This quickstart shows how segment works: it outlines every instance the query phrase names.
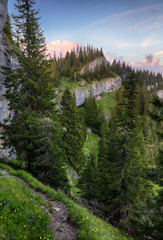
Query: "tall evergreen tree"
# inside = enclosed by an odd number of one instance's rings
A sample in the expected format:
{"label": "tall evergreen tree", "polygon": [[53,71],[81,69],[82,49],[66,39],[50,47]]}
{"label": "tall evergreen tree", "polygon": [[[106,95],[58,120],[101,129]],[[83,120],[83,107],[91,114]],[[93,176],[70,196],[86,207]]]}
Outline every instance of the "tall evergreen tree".
{"label": "tall evergreen tree", "polygon": [[96,102],[95,97],[93,97],[90,91],[90,96],[86,99],[85,106],[85,120],[87,125],[91,128],[93,132],[98,133],[99,133],[99,127],[98,110]]}
{"label": "tall evergreen tree", "polygon": [[17,59],[19,63],[18,69],[8,71],[5,83],[6,92],[5,96],[9,103],[9,107],[12,112],[14,112],[14,116],[10,115],[7,121],[11,123],[6,130],[5,135],[6,135],[5,142],[8,145],[14,146],[18,157],[24,159],[28,165],[28,170],[31,171],[31,162],[33,155],[33,146],[32,131],[33,127],[32,124],[36,121],[33,121],[34,118],[53,117],[54,115],[55,105],[53,101],[54,97],[54,93],[49,84],[51,80],[50,76],[50,72],[47,71],[48,63],[45,57],[45,46],[44,37],[39,25],[39,17],[37,17],[39,12],[34,9],[35,0],[17,0],[16,8],[18,11],[18,15],[14,17],[17,31],[16,32],[18,40],[21,45],[21,50],[13,45],[11,52]]}
{"label": "tall evergreen tree", "polygon": [[64,92],[61,101],[61,120],[62,126],[66,128],[63,137],[63,141],[65,145],[65,150],[67,162],[71,167],[78,172],[82,167],[85,161],[84,155],[82,151],[83,146],[84,142],[84,138],[81,123],[80,125],[80,120],[78,110],[75,104],[75,99],[72,95],[69,89],[67,87]]}
{"label": "tall evergreen tree", "polygon": [[47,118],[43,119],[34,119],[35,123],[33,125],[33,147],[34,145],[33,153],[34,151],[32,162],[31,160],[32,169],[32,173],[39,179],[44,182],[49,184],[54,187],[57,188],[61,187],[63,189],[67,190],[68,188],[68,179],[66,171],[65,155],[64,154],[63,148],[62,137],[64,132],[62,128],[61,127],[59,122],[53,121]]}

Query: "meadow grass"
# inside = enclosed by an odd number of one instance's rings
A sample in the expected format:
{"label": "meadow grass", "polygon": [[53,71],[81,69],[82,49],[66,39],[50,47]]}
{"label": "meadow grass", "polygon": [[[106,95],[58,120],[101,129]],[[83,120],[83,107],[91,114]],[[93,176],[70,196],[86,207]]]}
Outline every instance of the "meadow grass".
{"label": "meadow grass", "polygon": [[88,133],[87,136],[87,138],[84,144],[83,149],[84,154],[85,154],[87,157],[90,153],[95,152],[97,156],[99,151],[98,144],[100,139],[99,136],[93,133]]}
{"label": "meadow grass", "polygon": [[15,170],[8,166],[4,164],[0,164],[0,168],[4,168],[8,170],[10,174],[21,177],[30,186],[35,189],[38,189],[45,193],[50,197],[52,197],[62,202],[67,206],[69,211],[69,215],[76,225],[76,226],[79,230],[79,239],[82,240],[113,240],[117,239],[122,240],[129,240],[133,239],[129,237],[124,234],[119,230],[111,225],[105,222],[99,218],[89,212],[88,209],[84,208],[77,204],[66,196],[62,191],[56,191],[48,186],[44,185],[31,175],[23,170]]}
{"label": "meadow grass", "polygon": [[101,99],[96,101],[98,108],[102,108],[105,115],[107,115],[109,118],[111,115],[111,109],[117,104],[116,95],[117,90],[113,91],[106,93],[101,94],[102,99],[101,97]]}
{"label": "meadow grass", "polygon": [[24,239],[31,240],[43,239],[50,240],[54,239],[54,235],[50,226],[50,217],[40,206],[46,206],[42,200],[40,195],[34,195],[28,187],[22,184],[19,180],[14,177],[9,177],[1,174],[0,179],[0,240],[20,240]]}

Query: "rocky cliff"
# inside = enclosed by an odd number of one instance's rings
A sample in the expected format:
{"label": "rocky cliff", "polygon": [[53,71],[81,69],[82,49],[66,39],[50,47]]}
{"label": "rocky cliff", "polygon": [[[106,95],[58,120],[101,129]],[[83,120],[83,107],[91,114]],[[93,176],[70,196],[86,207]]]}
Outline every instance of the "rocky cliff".
{"label": "rocky cliff", "polygon": [[3,71],[6,69],[11,68],[11,58],[7,52],[7,49],[9,49],[9,46],[6,41],[4,36],[3,29],[5,24],[7,13],[7,0],[0,0],[0,125],[1,125],[5,122],[3,121],[8,114],[9,113],[8,108],[7,102],[3,95],[5,93],[5,89],[3,83],[4,78]]}
{"label": "rocky cliff", "polygon": [[159,90],[157,93],[157,96],[161,99],[163,100],[163,90]]}
{"label": "rocky cliff", "polygon": [[8,116],[9,113],[7,100],[4,98],[3,94],[5,93],[5,89],[3,84],[4,78],[3,70],[11,68],[11,58],[9,54],[7,53],[7,49],[9,49],[9,46],[6,41],[5,38],[3,31],[4,26],[6,21],[7,13],[7,0],[0,0],[0,157],[9,155],[9,150],[7,149],[3,149],[2,145],[1,134],[1,133],[3,130],[4,119]]}
{"label": "rocky cliff", "polygon": [[80,71],[80,73],[79,71],[80,75],[82,75],[86,72],[86,68],[88,68],[88,70],[94,72],[97,65],[100,66],[101,66],[104,61],[104,64],[108,63],[107,62],[105,58],[104,57],[100,57],[96,59],[90,63],[85,65]]}
{"label": "rocky cliff", "polygon": [[122,82],[122,81],[120,77],[115,77],[117,78],[111,78],[99,81],[92,83],[89,87],[85,88],[84,87],[74,90],[76,100],[76,104],[77,106],[81,106],[85,101],[86,97],[87,99],[89,95],[92,94],[92,96],[96,97],[103,93],[109,92],[115,90],[119,88]]}

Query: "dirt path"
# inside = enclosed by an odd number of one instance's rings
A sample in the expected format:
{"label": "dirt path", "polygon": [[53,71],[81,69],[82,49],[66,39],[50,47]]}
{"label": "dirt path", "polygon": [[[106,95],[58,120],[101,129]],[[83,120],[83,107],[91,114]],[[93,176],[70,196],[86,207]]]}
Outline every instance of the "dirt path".
{"label": "dirt path", "polygon": [[[50,210],[45,208],[46,207],[42,206],[49,214],[51,217],[51,226],[54,232],[55,238],[55,240],[77,240],[78,238],[78,231],[75,227],[73,223],[68,216],[68,211],[67,207],[61,202],[53,200],[55,199],[50,198],[45,194],[39,191],[39,192],[28,186],[26,182],[22,179],[18,177],[14,176],[18,179],[26,186],[35,194],[37,194],[41,195],[44,201],[49,202],[50,202]],[[0,169],[0,173],[1,173],[9,177],[11,176],[9,172],[5,169]]]}

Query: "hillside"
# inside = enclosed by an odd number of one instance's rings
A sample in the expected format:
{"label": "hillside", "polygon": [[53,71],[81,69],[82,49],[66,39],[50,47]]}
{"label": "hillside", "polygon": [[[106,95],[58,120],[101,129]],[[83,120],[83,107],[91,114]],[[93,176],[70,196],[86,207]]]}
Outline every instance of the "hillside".
{"label": "hillside", "polygon": [[[0,163],[0,184],[1,188],[0,195],[0,217],[1,221],[0,230],[0,238],[5,240],[9,239],[18,240],[26,239],[33,240],[41,239],[52,240],[56,234],[55,232],[53,236],[54,227],[50,228],[46,226],[52,221],[47,213],[48,212],[52,213],[51,205],[51,201],[60,201],[67,205],[69,217],[71,218],[79,232],[78,238],[82,240],[103,240],[101,239],[110,240],[116,239],[123,240],[132,240],[130,238],[109,224],[93,215],[86,209],[72,201],[64,194],[60,191],[56,191],[49,187],[42,184],[28,173],[22,170],[15,170],[8,166]],[[55,239],[61,240],[70,238],[65,238],[66,234],[64,226],[66,219],[60,227],[61,229],[62,227],[64,235]],[[40,192],[47,195],[48,202],[41,198]],[[58,224],[57,222],[53,222],[53,225]],[[9,173],[3,170],[6,169]],[[24,182],[20,181],[21,178]],[[77,239],[76,237],[72,239]]]}
{"label": "hillside", "polygon": [[105,59],[103,50],[90,45],[77,47],[63,57],[61,53],[58,59],[55,54],[49,58],[46,54],[46,44],[44,34],[41,28],[38,6],[34,0],[15,0],[15,14],[12,25],[7,14],[7,0],[0,0],[0,55],[0,170],[0,223],[0,240],[20,240],[24,239],[35,240],[40,239],[73,240],[103,240],[123,239],[156,240],[161,238],[160,230],[162,225],[162,208],[161,204],[162,192],[163,127],[162,123],[163,103],[159,98],[162,94],[163,78],[161,74],[135,70],[127,63],[114,60],[110,62]]}

